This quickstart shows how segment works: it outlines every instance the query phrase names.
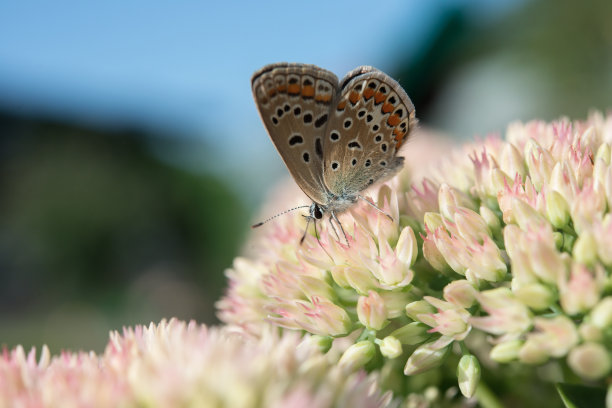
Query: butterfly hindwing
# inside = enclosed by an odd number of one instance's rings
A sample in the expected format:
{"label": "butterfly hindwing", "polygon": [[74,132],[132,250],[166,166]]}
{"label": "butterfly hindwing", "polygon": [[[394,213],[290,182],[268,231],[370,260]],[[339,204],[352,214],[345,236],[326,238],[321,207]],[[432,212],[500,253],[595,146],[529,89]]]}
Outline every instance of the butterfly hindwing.
{"label": "butterfly hindwing", "polygon": [[397,82],[382,72],[372,67],[359,67],[351,72],[342,80],[339,91],[331,111],[323,142],[323,179],[326,187],[333,195],[342,196],[356,194],[376,182],[390,177],[402,168],[403,159],[396,154],[416,124],[415,109],[409,97]]}
{"label": "butterfly hindwing", "polygon": [[267,65],[255,73],[252,78],[252,89],[258,110],[272,140],[291,174],[301,189],[315,202],[322,203],[326,200],[325,187],[323,181],[323,139],[326,126],[330,118],[332,105],[336,99],[338,80],[334,74],[313,65],[282,63]]}

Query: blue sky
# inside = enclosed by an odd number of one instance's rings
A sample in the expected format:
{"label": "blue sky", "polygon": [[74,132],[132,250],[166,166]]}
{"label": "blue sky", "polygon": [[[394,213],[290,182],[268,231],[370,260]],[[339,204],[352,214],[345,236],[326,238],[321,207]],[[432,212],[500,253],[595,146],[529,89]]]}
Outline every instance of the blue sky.
{"label": "blue sky", "polygon": [[268,63],[280,61],[306,62],[316,64],[342,75],[358,65],[373,65],[385,70],[392,70],[395,61],[413,56],[427,40],[437,16],[446,8],[470,4],[477,10],[494,11],[501,7],[494,2],[461,0],[317,1],[194,1],[166,2],[158,0],[104,1],[63,0],[45,1],[20,0],[0,3],[0,106],[22,113],[39,113],[108,126],[124,122],[150,129],[162,129],[177,134],[206,138],[227,162],[240,162],[253,153],[268,158],[273,151],[252,101],[249,80],[253,71]]}

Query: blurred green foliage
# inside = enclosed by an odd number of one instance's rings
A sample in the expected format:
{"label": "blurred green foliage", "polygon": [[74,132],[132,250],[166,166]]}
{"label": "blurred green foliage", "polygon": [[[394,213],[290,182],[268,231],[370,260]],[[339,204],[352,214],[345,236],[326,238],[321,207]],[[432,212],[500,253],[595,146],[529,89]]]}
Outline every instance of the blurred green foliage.
{"label": "blurred green foliage", "polygon": [[[223,272],[237,252],[244,233],[247,215],[243,204],[222,180],[207,174],[195,174],[162,162],[152,155],[150,146],[195,143],[181,139],[160,138],[134,131],[106,131],[42,120],[21,118],[5,114],[0,117],[0,277],[0,341],[7,342],[13,337],[15,343],[47,341],[42,320],[57,309],[62,321],[90,309],[108,323],[97,344],[102,346],[106,340],[106,330],[128,324],[159,320],[163,317],[193,318],[210,323],[214,322],[214,301],[221,296],[224,279]],[[35,316],[32,332],[39,334],[30,339],[18,338],[9,332],[15,325],[1,323],[23,321]],[[80,344],[57,341],[64,347]],[[66,333],[67,339],[81,330],[75,326],[74,333]]]}

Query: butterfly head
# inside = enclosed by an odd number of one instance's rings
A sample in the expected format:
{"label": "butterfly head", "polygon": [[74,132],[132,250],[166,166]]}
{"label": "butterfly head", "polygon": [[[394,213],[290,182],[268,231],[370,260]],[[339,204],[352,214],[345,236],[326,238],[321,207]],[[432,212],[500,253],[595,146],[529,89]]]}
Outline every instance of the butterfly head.
{"label": "butterfly head", "polygon": [[309,211],[310,215],[311,218],[315,220],[319,220],[323,218],[324,210],[319,204],[315,203],[313,203],[310,207]]}

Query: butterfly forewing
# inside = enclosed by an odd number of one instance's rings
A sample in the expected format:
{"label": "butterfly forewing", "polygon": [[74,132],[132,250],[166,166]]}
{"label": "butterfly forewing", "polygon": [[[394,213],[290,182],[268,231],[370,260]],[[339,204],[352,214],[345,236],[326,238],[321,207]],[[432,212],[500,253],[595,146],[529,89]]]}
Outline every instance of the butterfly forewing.
{"label": "butterfly forewing", "polygon": [[323,180],[323,139],[326,127],[331,115],[331,109],[336,99],[338,84],[337,77],[332,73],[312,65],[280,63],[266,66],[255,73],[252,78],[252,89],[259,112],[271,138],[291,174],[301,189],[315,202],[324,203],[326,199],[326,192]]}
{"label": "butterfly forewing", "polygon": [[347,75],[342,81],[339,93],[330,111],[330,116],[323,142],[323,177],[325,185],[330,192],[337,196],[354,195],[376,182],[390,177],[402,168],[403,157],[397,156],[397,152],[409,135],[416,123],[414,106],[405,92],[397,82],[382,72],[371,67],[359,67]]}

